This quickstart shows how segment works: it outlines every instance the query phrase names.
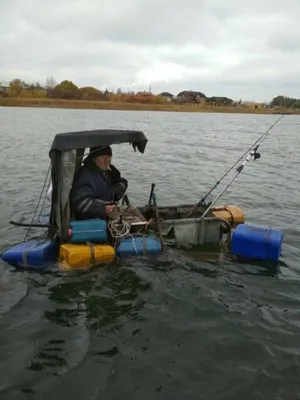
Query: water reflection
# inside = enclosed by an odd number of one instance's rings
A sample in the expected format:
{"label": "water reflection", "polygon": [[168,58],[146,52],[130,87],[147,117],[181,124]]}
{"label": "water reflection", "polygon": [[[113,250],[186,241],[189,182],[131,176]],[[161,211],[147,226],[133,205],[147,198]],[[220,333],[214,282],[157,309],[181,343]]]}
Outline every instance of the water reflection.
{"label": "water reflection", "polygon": [[[284,262],[274,266],[238,261],[202,253],[194,254],[171,251],[156,260],[137,260],[84,272],[63,272],[45,271],[16,273],[1,262],[1,268],[9,273],[2,273],[2,327],[9,333],[3,335],[1,396],[5,398],[44,398],[59,399],[68,395],[78,399],[154,397],[173,398],[201,397],[218,398],[228,392],[232,399],[244,397],[276,398],[278,389],[274,383],[279,376],[285,383],[280,393],[284,399],[294,398],[298,371],[299,327],[299,229],[295,223],[298,207],[299,134],[292,125],[300,116],[290,116],[278,127],[280,146],[273,145],[271,140],[262,160],[268,168],[257,168],[256,164],[245,170],[243,177],[221,198],[221,204],[237,204],[245,210],[248,221],[272,224],[276,221],[285,231]],[[220,169],[226,170],[273,120],[275,116],[190,114],[109,112],[4,108],[1,122],[5,133],[0,139],[2,145],[1,192],[0,251],[23,238],[25,232],[9,225],[9,220],[30,220],[44,179],[49,160],[48,152],[53,136],[56,132],[90,128],[99,125],[114,126],[118,120],[124,128],[138,127],[152,133],[149,150],[143,155],[128,153],[126,147],[115,146],[114,152],[122,171],[131,183],[129,196],[135,204],[143,204],[148,200],[150,171],[152,181],[157,183],[159,204],[176,204],[181,199],[192,204],[205,193],[220,177]],[[14,153],[14,168],[8,173],[4,161]],[[278,157],[278,150],[288,155],[295,168],[288,168],[284,157]],[[24,169],[24,156],[28,153],[34,154],[29,167]],[[170,157],[169,142],[174,144],[174,160]],[[228,157],[224,162],[224,152],[228,149]],[[133,159],[138,168],[132,168]],[[64,374],[63,379],[53,376]],[[252,389],[254,380],[259,384]],[[153,165],[153,153],[157,161]],[[40,233],[33,229],[32,235]]]}
{"label": "water reflection", "polygon": [[57,375],[56,370],[57,372],[57,368],[66,366],[67,364],[66,360],[64,357],[64,348],[61,346],[66,342],[63,340],[53,340],[43,344],[39,346],[38,355],[34,356],[28,368],[33,371],[41,371],[45,370],[49,368],[53,368],[53,375]]}
{"label": "water reflection", "polygon": [[133,271],[124,267],[114,268],[108,265],[105,269],[101,268],[100,273],[95,272],[91,273],[83,279],[82,276],[77,279],[73,277],[70,282],[67,279],[54,286],[49,289],[49,299],[53,302],[59,304],[53,311],[46,310],[44,313],[45,318],[64,326],[73,326],[82,322],[80,317],[84,316],[88,324],[90,329],[100,329],[108,325],[115,323],[123,317],[130,318],[136,317],[139,311],[144,305],[141,295],[150,288],[151,283],[144,280]]}

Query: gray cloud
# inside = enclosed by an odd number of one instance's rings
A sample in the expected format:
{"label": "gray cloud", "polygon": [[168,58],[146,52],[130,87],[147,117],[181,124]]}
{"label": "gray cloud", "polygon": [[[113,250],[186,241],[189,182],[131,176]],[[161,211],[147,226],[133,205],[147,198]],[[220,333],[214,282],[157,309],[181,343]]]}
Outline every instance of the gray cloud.
{"label": "gray cloud", "polygon": [[79,85],[89,85],[101,88],[147,89],[150,83],[154,92],[167,90],[175,93],[187,89],[199,90],[209,95],[224,95],[236,99],[240,98],[261,101],[269,100],[278,94],[299,97],[300,89],[300,73],[297,66],[300,60],[300,36],[298,25],[300,14],[300,1],[256,0],[245,2],[238,0],[133,0],[106,2],[99,0],[25,0],[0,0],[1,23],[0,28],[0,81],[18,77],[33,82],[45,82],[46,76],[52,75],[56,80],[71,79]]}

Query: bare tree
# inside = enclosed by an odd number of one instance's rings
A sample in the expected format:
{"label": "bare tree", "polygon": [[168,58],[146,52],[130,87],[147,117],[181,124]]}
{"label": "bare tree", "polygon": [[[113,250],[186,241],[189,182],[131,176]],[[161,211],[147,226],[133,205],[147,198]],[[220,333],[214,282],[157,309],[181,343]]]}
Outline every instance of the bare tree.
{"label": "bare tree", "polygon": [[47,91],[47,95],[48,97],[52,97],[54,88],[57,86],[56,83],[55,78],[54,80],[53,76],[49,76],[51,77],[47,77],[45,87]]}
{"label": "bare tree", "polygon": [[45,84],[46,89],[51,90],[49,89],[53,89],[56,85],[56,82],[54,78],[52,77],[54,76],[49,76],[51,77],[47,77],[46,82],[46,86]]}

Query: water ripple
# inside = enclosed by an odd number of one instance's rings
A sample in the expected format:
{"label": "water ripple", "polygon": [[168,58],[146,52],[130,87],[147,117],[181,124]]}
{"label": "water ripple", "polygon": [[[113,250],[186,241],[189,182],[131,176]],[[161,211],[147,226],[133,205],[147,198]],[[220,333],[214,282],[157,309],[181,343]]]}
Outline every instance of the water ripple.
{"label": "water ripple", "polygon": [[[1,262],[0,296],[1,354],[0,392],[3,398],[20,398],[57,399],[70,396],[74,399],[113,399],[152,398],[192,399],[200,397],[218,399],[293,399],[299,397],[299,349],[298,340],[300,323],[299,266],[299,162],[300,141],[298,131],[300,120],[298,116],[285,116],[275,127],[260,148],[261,158],[248,164],[233,185],[219,201],[224,204],[237,204],[245,209],[247,219],[254,223],[280,227],[284,234],[283,254],[278,266],[255,263],[238,262],[209,254],[182,253],[171,249],[156,259],[143,258],[89,271],[69,273],[53,271],[46,273],[16,272]],[[113,146],[115,163],[129,180],[130,200],[142,204],[147,202],[151,183],[156,181],[158,204],[193,203],[205,194],[223,174],[268,128],[279,116],[134,112],[0,108],[0,141],[2,152],[0,171],[1,190],[0,195],[0,252],[12,242],[22,240],[26,231],[9,225],[8,220],[30,220],[49,165],[48,150],[56,132],[84,129],[115,128],[144,130],[149,140],[145,154],[134,153],[128,145]],[[235,174],[234,169],[216,191],[216,196]],[[7,159],[14,163],[14,168],[7,168]]]}

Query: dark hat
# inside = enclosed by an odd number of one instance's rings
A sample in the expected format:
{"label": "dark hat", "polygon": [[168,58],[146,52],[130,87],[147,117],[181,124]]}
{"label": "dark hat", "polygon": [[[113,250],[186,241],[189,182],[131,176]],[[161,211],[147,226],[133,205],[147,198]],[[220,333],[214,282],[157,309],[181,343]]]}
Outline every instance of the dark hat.
{"label": "dark hat", "polygon": [[103,146],[101,147],[91,147],[90,150],[90,155],[92,158],[97,157],[103,155],[107,155],[112,156],[112,150],[110,146]]}

